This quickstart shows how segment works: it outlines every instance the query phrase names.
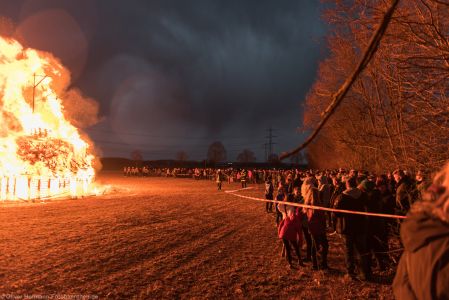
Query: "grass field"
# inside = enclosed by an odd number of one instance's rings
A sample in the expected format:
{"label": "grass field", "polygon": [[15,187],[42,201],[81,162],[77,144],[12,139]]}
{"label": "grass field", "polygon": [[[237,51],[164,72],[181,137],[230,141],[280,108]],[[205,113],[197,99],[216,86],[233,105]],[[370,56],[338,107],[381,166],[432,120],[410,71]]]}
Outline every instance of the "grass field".
{"label": "grass field", "polygon": [[[216,190],[214,182],[188,179],[158,178],[124,178],[118,173],[102,173],[98,181],[112,186],[109,193],[96,197],[39,203],[0,204],[0,299],[13,296],[19,298],[25,295],[91,295],[95,298],[146,299],[172,298],[274,298],[341,299],[368,298],[393,299],[391,288],[387,279],[393,274],[385,274],[378,283],[368,283],[344,280],[344,259],[341,238],[335,235],[330,238],[329,264],[334,270],[327,272],[310,270],[310,266],[291,270],[280,256],[281,249],[273,214],[264,213],[264,203],[239,198]],[[251,185],[255,188],[241,193],[263,196],[263,186]],[[237,189],[237,184],[224,184],[224,189]]]}

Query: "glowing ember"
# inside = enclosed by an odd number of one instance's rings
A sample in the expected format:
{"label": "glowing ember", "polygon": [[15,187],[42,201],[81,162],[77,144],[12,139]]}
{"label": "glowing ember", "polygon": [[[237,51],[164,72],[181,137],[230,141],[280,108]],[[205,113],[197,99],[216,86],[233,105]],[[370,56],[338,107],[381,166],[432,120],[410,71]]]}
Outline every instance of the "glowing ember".
{"label": "glowing ember", "polygon": [[92,165],[94,158],[90,145],[82,139],[78,131],[64,116],[64,109],[58,96],[67,85],[68,77],[68,72],[54,57],[47,53],[31,49],[24,49],[16,40],[0,37],[0,200],[31,199],[52,197],[56,195],[67,195],[74,196],[86,194],[95,174]]}

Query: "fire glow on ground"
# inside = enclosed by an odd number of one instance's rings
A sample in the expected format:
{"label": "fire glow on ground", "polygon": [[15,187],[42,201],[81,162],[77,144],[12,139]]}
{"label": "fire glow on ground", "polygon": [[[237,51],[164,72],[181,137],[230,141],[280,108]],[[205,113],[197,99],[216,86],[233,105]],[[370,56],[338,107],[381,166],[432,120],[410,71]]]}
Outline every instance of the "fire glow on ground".
{"label": "fire glow on ground", "polygon": [[[118,298],[271,298],[305,297],[333,299],[350,298],[376,298],[382,295],[384,299],[393,299],[391,287],[386,283],[345,282],[343,276],[345,272],[343,242],[336,236],[330,237],[329,263],[334,272],[312,271],[308,268],[292,270],[288,269],[285,259],[280,257],[281,244],[278,238],[274,215],[265,213],[264,203],[244,200],[216,190],[215,182],[156,177],[144,178],[124,177],[119,173],[104,173],[99,176],[99,184],[114,186],[110,193],[100,196],[41,203],[17,203],[0,206],[0,247],[2,251],[2,264],[0,268],[0,294],[9,293],[14,295],[31,294],[79,294]],[[249,195],[260,197],[263,193],[263,186],[253,185],[254,189],[244,192]],[[238,183],[224,184],[224,190],[233,190],[239,187]],[[385,279],[394,275],[385,273]]]}

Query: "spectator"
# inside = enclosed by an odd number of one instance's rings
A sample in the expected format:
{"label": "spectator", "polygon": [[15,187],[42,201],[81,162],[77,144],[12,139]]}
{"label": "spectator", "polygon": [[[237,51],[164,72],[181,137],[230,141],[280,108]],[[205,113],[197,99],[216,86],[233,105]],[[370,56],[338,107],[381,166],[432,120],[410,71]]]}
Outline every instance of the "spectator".
{"label": "spectator", "polygon": [[224,180],[222,172],[220,169],[217,170],[216,179],[218,190],[221,190],[222,188],[222,181]]}
{"label": "spectator", "polygon": [[[343,235],[345,242],[345,257],[346,261],[347,275],[352,278],[356,278],[355,267],[355,251],[357,251],[360,257],[361,262],[360,269],[361,273],[360,276],[362,280],[371,280],[371,269],[368,250],[367,247],[367,227],[366,218],[363,216],[354,214],[338,213],[334,213],[337,232]],[[361,211],[365,211],[366,201],[366,195],[356,187],[356,177],[351,177],[346,179],[346,190],[336,198],[334,208],[344,210]]]}
{"label": "spectator", "polygon": [[408,218],[401,224],[401,237],[405,250],[400,260],[395,278],[393,284],[393,291],[397,299],[449,299],[449,184],[449,162],[434,178],[433,183],[423,195],[423,200],[415,203],[408,215]]}
{"label": "spectator", "polygon": [[[328,245],[328,241],[326,235],[326,220],[324,211],[306,208],[304,210],[307,216],[309,232],[310,232],[312,239],[312,247],[311,251],[312,265],[312,269],[316,270],[321,269],[327,269],[328,267],[327,263]],[[301,190],[301,193],[304,199],[304,204],[314,206],[322,206],[322,202],[320,201],[319,192],[314,183],[313,177],[308,177],[303,183]],[[318,266],[317,252],[320,251],[321,262],[320,260],[320,266]]]}
{"label": "spectator", "polygon": [[[267,176],[265,184],[265,199],[269,200],[273,200],[273,197],[274,189],[271,176]],[[266,212],[268,213],[273,212],[273,202],[266,202]]]}
{"label": "spectator", "polygon": [[[388,250],[386,223],[385,218],[370,216],[366,218],[368,223],[367,228],[367,245],[368,249],[375,256],[378,266],[381,271],[385,270],[387,264],[388,258],[386,253]],[[367,203],[366,204],[367,212],[376,213],[383,213],[382,206],[381,193],[379,189],[375,189],[375,182],[365,179],[360,184],[358,188],[367,195]]]}
{"label": "spectator", "polygon": [[[292,246],[297,256],[298,263],[300,266],[304,266],[301,258],[300,251],[300,246],[302,245],[301,222],[301,210],[293,206],[285,204],[279,204],[279,210],[283,213],[284,217],[282,221],[279,223],[278,230],[278,235],[280,239],[282,239],[283,243],[286,253],[287,260],[290,268],[293,268],[292,262],[291,247]],[[285,201],[292,202],[293,200],[293,195],[285,195]]]}
{"label": "spectator", "polygon": [[[306,242],[306,258],[302,261],[311,261],[312,245],[312,238],[309,231],[308,224],[307,216],[306,214],[302,214],[302,227],[301,227],[304,238]],[[301,195],[299,191],[299,187],[295,187],[293,192],[294,198],[294,202],[302,204],[304,204],[304,199]]]}
{"label": "spectator", "polygon": [[247,171],[244,169],[242,169],[240,173],[240,177],[241,185],[242,188],[246,188],[247,186]]}
{"label": "spectator", "polygon": [[[322,206],[328,208],[330,207],[330,203],[332,194],[332,186],[329,181],[328,177],[325,175],[323,175],[319,178],[318,183],[319,195],[321,203]],[[331,226],[331,216],[330,212],[324,212],[325,218],[326,218],[326,222],[330,228]]]}
{"label": "spectator", "polygon": [[393,176],[396,183],[396,205],[399,213],[405,215],[409,210],[412,204],[415,199],[413,199],[413,188],[409,177],[404,174],[403,170],[398,169],[393,172]]}
{"label": "spectator", "polygon": [[[282,184],[279,184],[278,191],[277,189],[276,201],[283,201],[285,196],[284,188],[283,188]],[[276,215],[276,224],[279,225],[279,224],[282,219],[282,214],[279,209],[279,204],[277,204],[275,205]]]}
{"label": "spectator", "polygon": [[415,174],[416,185],[417,199],[420,200],[424,194],[425,190],[426,190],[427,186],[424,175],[424,172],[420,170]]}

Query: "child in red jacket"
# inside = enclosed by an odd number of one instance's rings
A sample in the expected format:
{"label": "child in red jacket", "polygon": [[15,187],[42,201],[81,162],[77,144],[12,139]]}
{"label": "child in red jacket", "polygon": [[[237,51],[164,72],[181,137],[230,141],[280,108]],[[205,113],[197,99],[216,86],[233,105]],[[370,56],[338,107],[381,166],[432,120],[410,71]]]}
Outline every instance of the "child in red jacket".
{"label": "child in red jacket", "polygon": [[[292,262],[291,247],[292,246],[297,256],[299,266],[305,266],[303,265],[300,253],[300,248],[302,245],[302,231],[301,227],[302,223],[302,214],[300,209],[296,207],[285,204],[279,204],[279,211],[285,216],[283,220],[279,223],[278,230],[278,236],[283,242],[284,247],[286,251],[286,257],[290,268],[293,268]],[[293,195],[289,194],[291,195],[286,196],[284,201],[293,202]]]}

